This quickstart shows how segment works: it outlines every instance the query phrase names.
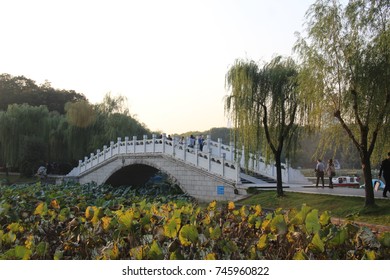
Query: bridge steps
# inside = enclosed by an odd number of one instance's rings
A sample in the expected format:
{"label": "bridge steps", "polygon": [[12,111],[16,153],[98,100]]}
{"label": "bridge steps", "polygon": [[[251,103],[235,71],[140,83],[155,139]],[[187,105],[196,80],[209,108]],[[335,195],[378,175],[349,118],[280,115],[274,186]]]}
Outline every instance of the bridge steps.
{"label": "bridge steps", "polygon": [[246,172],[244,171],[240,173],[241,182],[244,184],[252,183],[255,184],[268,184],[266,183],[272,184],[276,184],[276,180],[267,176],[258,173],[250,172]]}

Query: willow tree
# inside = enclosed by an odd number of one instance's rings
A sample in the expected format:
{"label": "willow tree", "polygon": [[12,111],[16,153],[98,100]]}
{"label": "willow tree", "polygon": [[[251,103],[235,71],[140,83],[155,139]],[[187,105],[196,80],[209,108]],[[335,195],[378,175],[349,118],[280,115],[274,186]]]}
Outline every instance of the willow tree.
{"label": "willow tree", "polygon": [[[31,160],[30,153],[34,153],[34,147],[45,147],[48,131],[48,123],[49,113],[46,106],[41,106],[37,107],[24,104],[13,104],[8,106],[8,111],[0,111],[0,156],[4,164],[8,167],[20,168],[24,160],[28,158]],[[35,163],[46,160],[46,149],[38,155],[42,158],[34,158]],[[32,149],[26,149],[27,142]]]}
{"label": "willow tree", "polygon": [[[344,7],[335,0],[319,0],[310,7],[306,15],[306,33],[298,39],[296,47],[301,60],[302,69],[300,77],[301,90],[305,92],[308,100],[311,100],[314,114],[308,118],[319,126],[328,126],[336,122],[345,132],[345,137],[351,140],[359,153],[365,180],[365,206],[374,205],[374,196],[372,184],[371,163],[371,157],[376,150],[378,139],[388,141],[388,136],[384,136],[384,129],[388,129],[390,113],[390,0],[352,0]],[[331,133],[326,137],[332,137]]]}
{"label": "willow tree", "polygon": [[[232,120],[234,124],[238,142],[243,145],[246,153],[250,152],[255,154],[271,152],[270,154],[275,161],[277,173],[277,192],[278,196],[283,196],[282,169],[281,161],[283,150],[288,150],[294,136],[294,131],[296,127],[296,121],[301,120],[298,116],[300,102],[296,79],[298,73],[296,65],[291,58],[284,59],[280,56],[275,58],[269,63],[261,67],[253,61],[237,60],[233,66],[228,70],[226,77],[226,85],[231,94],[227,96],[225,103],[225,109]],[[266,147],[262,146],[262,143],[267,143]]]}
{"label": "willow tree", "polygon": [[69,102],[65,104],[66,118],[69,125],[66,130],[67,140],[68,146],[69,158],[74,159],[81,159],[89,150],[89,146],[91,135],[93,132],[93,125],[96,121],[96,113],[93,106],[87,101],[82,100],[73,103]]}
{"label": "willow tree", "polygon": [[96,112],[96,120],[93,126],[93,132],[90,136],[90,148],[93,149],[100,148],[111,141],[115,141],[120,136],[124,141],[124,137],[129,136],[132,140],[132,136],[136,136],[141,137],[149,133],[149,130],[134,117],[130,113],[127,103],[127,98],[121,95],[115,96],[108,92],[104,97],[102,102],[95,105],[94,108]]}

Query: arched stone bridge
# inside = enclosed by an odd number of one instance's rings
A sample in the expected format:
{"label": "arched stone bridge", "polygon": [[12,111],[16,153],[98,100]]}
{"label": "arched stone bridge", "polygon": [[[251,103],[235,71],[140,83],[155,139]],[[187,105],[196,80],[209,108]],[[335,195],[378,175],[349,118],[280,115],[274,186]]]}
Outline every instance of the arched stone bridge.
{"label": "arched stone bridge", "polygon": [[[276,183],[266,182],[270,179],[275,179],[276,172],[273,166],[266,165],[260,157],[257,161],[252,154],[249,163],[249,169],[265,176],[261,179],[242,173],[240,167],[244,164],[243,152],[234,149],[233,144],[223,145],[221,139],[215,142],[208,135],[201,152],[197,143],[193,148],[175,138],[171,141],[164,135],[158,140],[154,134],[150,140],[145,136],[141,141],[134,137],[131,141],[127,136],[123,142],[121,138],[100,150],[79,161],[79,165],[67,175],[67,179],[74,179],[81,183],[94,182],[101,184],[108,182],[114,175],[126,168],[137,166],[139,167],[152,168],[163,171],[177,182],[183,191],[196,198],[203,201],[220,200],[235,200],[245,195],[247,186],[261,185],[265,186]],[[288,183],[308,181],[297,171],[286,167],[283,174],[284,182]]]}

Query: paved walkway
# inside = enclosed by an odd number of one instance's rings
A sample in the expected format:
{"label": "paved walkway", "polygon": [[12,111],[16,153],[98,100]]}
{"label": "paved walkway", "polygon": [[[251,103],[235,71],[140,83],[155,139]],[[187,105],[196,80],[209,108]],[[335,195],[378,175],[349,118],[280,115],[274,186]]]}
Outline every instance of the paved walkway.
{"label": "paved walkway", "polygon": [[[322,188],[321,187],[317,188],[313,185],[304,186],[300,185],[291,185],[290,183],[289,188],[284,188],[285,191],[297,192],[317,194],[326,194],[333,195],[346,196],[365,197],[365,191],[364,189],[348,187],[339,187],[335,186],[332,190],[328,187]],[[390,193],[388,193],[388,198],[383,198],[382,195],[383,194],[382,190],[378,190],[380,191],[374,191],[375,200],[376,199],[390,199]]]}

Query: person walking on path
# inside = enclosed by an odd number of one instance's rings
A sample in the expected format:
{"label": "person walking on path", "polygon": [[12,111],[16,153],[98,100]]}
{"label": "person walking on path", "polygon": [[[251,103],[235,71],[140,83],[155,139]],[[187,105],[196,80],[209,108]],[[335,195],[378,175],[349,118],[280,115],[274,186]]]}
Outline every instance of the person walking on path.
{"label": "person walking on path", "polygon": [[390,152],[388,152],[388,158],[382,161],[379,173],[379,179],[381,179],[382,174],[385,181],[385,187],[383,191],[383,197],[387,197],[387,191],[389,191],[390,193]]}
{"label": "person walking on path", "polygon": [[327,174],[329,178],[329,188],[333,188],[333,184],[332,180],[335,175],[335,166],[332,159],[329,159],[328,162],[326,169]]}
{"label": "person walking on path", "polygon": [[316,188],[318,188],[318,186],[320,178],[321,178],[322,184],[322,188],[324,188],[324,173],[325,167],[320,158],[319,160],[318,158],[317,163],[317,164],[315,168],[316,176],[317,177],[316,184]]}

